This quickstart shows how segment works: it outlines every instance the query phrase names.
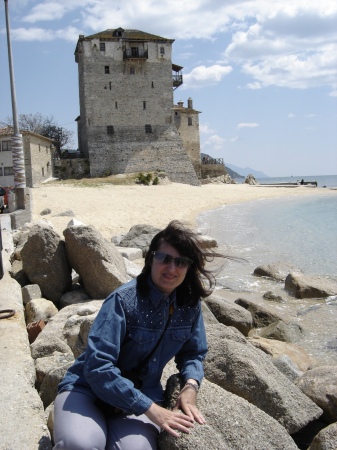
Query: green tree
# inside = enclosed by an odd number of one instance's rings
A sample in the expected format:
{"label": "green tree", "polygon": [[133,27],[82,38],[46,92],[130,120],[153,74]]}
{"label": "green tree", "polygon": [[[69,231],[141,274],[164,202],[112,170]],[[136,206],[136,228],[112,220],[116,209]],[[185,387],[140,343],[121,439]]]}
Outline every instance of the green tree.
{"label": "green tree", "polygon": [[[29,131],[49,138],[54,141],[58,151],[63,147],[68,144],[73,145],[73,132],[58,126],[53,116],[44,116],[40,113],[33,114],[19,114],[19,127],[21,131]],[[11,117],[6,117],[5,120],[0,122],[0,127],[13,127],[13,122]]]}

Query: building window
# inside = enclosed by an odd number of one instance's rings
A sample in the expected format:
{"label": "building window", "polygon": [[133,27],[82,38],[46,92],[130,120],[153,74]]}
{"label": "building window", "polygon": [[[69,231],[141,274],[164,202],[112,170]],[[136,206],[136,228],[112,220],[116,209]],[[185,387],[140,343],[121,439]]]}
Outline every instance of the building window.
{"label": "building window", "polygon": [[7,141],[2,141],[2,151],[11,151],[11,141],[9,140]]}
{"label": "building window", "polygon": [[190,117],[188,117],[188,126],[192,126],[193,125],[192,120],[192,118]]}
{"label": "building window", "polygon": [[107,126],[107,134],[112,135],[114,134],[114,127],[112,126]]}
{"label": "building window", "polygon": [[143,110],[146,110],[146,101],[143,101]]}
{"label": "building window", "polygon": [[0,176],[3,176],[3,170],[1,166],[0,169]]}
{"label": "building window", "polygon": [[42,166],[42,175],[44,178],[44,168]]}
{"label": "building window", "polygon": [[145,127],[145,133],[152,133],[152,126],[150,124],[146,124]]}
{"label": "building window", "polygon": [[116,100],[115,105],[115,109],[118,109],[118,102]]}
{"label": "building window", "polygon": [[166,47],[162,46],[160,48],[160,55],[164,55],[165,53],[165,48]]}
{"label": "building window", "polygon": [[104,42],[100,42],[100,51],[105,51],[106,49],[106,44]]}
{"label": "building window", "polygon": [[41,150],[41,145],[39,143],[39,153]]}
{"label": "building window", "polygon": [[136,67],[132,66],[130,68],[130,74],[133,75],[135,74],[135,68]]}
{"label": "building window", "polygon": [[104,68],[105,74],[109,74],[110,72],[109,66],[104,66]]}
{"label": "building window", "polygon": [[14,175],[14,172],[13,167],[4,167],[4,176],[7,176]]}
{"label": "building window", "polygon": [[152,84],[151,85],[153,89],[154,87],[154,82],[152,80]]}

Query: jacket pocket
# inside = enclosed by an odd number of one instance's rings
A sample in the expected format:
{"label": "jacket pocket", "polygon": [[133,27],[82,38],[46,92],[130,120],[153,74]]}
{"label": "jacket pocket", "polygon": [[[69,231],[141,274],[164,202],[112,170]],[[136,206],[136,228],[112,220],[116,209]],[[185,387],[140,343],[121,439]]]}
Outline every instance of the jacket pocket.
{"label": "jacket pocket", "polygon": [[130,331],[129,335],[130,339],[141,345],[151,343],[156,337],[158,333],[150,330],[134,329]]}
{"label": "jacket pocket", "polygon": [[172,330],[171,335],[172,339],[175,341],[184,342],[188,340],[190,338],[191,334],[191,329],[189,328],[186,328],[182,329],[176,329]]}

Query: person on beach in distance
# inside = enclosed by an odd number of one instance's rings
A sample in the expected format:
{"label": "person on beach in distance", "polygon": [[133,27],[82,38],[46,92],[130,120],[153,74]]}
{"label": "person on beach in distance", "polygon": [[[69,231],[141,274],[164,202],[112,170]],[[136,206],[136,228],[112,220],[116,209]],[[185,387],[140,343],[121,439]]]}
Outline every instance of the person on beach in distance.
{"label": "person on beach in distance", "polygon": [[[157,449],[157,436],[162,429],[178,438],[180,432],[190,433],[194,421],[204,425],[205,420],[197,405],[197,395],[203,376],[203,361],[207,352],[207,345],[200,300],[211,294],[215,281],[211,271],[205,269],[205,264],[213,257],[222,255],[200,247],[196,234],[179,222],[173,221],[153,238],[146,256],[144,268],[138,277],[115,290],[104,302],[90,331],[86,350],[69,369],[59,386],[54,408],[54,450],[65,449],[70,450],[85,449],[130,450]],[[164,392],[160,382],[163,368],[173,357],[183,385],[174,411],[162,407]],[[204,283],[208,280],[208,288]]]}

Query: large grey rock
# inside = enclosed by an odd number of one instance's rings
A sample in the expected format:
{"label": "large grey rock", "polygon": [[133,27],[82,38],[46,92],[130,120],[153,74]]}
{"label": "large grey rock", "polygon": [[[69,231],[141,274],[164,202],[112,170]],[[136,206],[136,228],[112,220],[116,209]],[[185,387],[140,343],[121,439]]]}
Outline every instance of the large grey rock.
{"label": "large grey rock", "polygon": [[103,302],[102,300],[93,300],[90,302],[71,305],[62,309],[55,315],[51,319],[31,346],[32,357],[35,359],[52,355],[55,351],[65,354],[73,354],[73,350],[70,345],[77,345],[78,334],[80,333],[81,323],[87,321],[88,317],[92,316],[92,320],[95,318]]}
{"label": "large grey rock", "polygon": [[248,310],[251,314],[253,318],[253,326],[256,328],[263,327],[267,326],[276,321],[282,320],[282,318],[271,309],[262,306],[257,304],[252,301],[241,298],[234,300],[236,304]]}
{"label": "large grey rock", "polygon": [[[246,450],[266,449],[271,450],[294,450],[298,448],[284,428],[273,418],[243,399],[204,379],[198,395],[198,406],[207,421],[205,425],[194,424],[194,428],[190,434],[181,433],[178,439],[164,432],[159,435],[159,450],[203,450],[207,449]],[[179,378],[174,375],[168,379],[167,389],[168,407],[173,408],[180,389]]]}
{"label": "large grey rock", "polygon": [[247,336],[252,327],[253,320],[252,315],[249,311],[233,302],[229,301],[224,298],[215,295],[211,295],[211,296],[205,299],[207,305],[214,315],[219,322],[225,325],[229,326],[233,326],[236,328],[246,336]]}
{"label": "large grey rock", "polygon": [[262,276],[269,277],[276,280],[280,281],[284,281],[288,274],[292,272],[296,272],[301,273],[301,270],[295,266],[286,262],[278,261],[265,265],[259,266],[254,270],[253,274],[257,276]]}
{"label": "large grey rock", "polygon": [[74,304],[84,303],[92,300],[91,298],[85,290],[81,287],[74,289],[65,293],[61,298],[59,302],[59,307],[62,308]]}
{"label": "large grey rock", "polygon": [[204,301],[201,302],[201,303],[203,318],[205,325],[208,324],[215,323],[215,324],[219,322],[209,308],[206,302]]}
{"label": "large grey rock", "polygon": [[315,362],[314,361],[303,348],[295,344],[288,343],[281,341],[263,338],[258,336],[253,336],[248,339],[250,343],[270,356],[274,359],[276,359],[284,355],[290,358],[292,362],[296,364],[300,371],[304,372],[309,369],[312,368]]}
{"label": "large grey rock", "polygon": [[33,299],[40,298],[42,297],[42,295],[40,287],[36,284],[32,284],[24,286],[21,290],[23,303],[25,305],[28,303]]}
{"label": "large grey rock", "polygon": [[56,367],[48,372],[45,376],[41,385],[39,393],[41,399],[45,408],[51,404],[55,400],[57,393],[57,389],[59,384],[63,378],[69,367],[73,364],[73,360],[62,365]]}
{"label": "large grey rock", "polygon": [[67,256],[71,267],[79,274],[85,289],[90,296],[95,299],[104,299],[114,290],[129,280],[125,270],[125,266],[123,258],[114,245],[108,241],[92,226],[72,226],[64,230],[65,243]]}
{"label": "large grey rock", "polygon": [[323,409],[323,414],[322,418],[329,423],[337,422],[337,366],[320,366],[307,371],[296,381],[296,385],[310,398],[319,406]]}
{"label": "large grey rock", "polygon": [[318,276],[306,275],[295,273],[290,273],[285,280],[285,289],[292,294],[297,298],[323,298],[331,296],[337,295],[337,283],[326,278],[322,276]]}
{"label": "large grey rock", "polygon": [[250,175],[247,175],[244,181],[245,184],[253,185],[257,185],[259,184],[255,178],[252,174],[248,174]]}
{"label": "large grey rock", "polygon": [[310,446],[308,450],[337,450],[337,422],[336,422],[321,430],[315,437]]}
{"label": "large grey rock", "polygon": [[38,391],[40,390],[43,381],[46,375],[53,370],[58,367],[63,366],[69,362],[73,362],[75,358],[72,354],[68,354],[55,351],[52,355],[44,357],[38,358],[35,361],[36,379],[35,386]]}
{"label": "large grey rock", "polygon": [[150,225],[144,224],[139,224],[130,228],[129,232],[122,238],[119,244],[120,247],[127,247],[140,248],[142,251],[143,257],[145,257],[146,253],[153,238],[157,233],[161,230]]}
{"label": "large grey rock", "polygon": [[[1,338],[0,353],[0,384],[1,390],[0,413],[0,449],[48,450],[52,448],[49,432],[46,425],[46,419],[42,402],[35,388],[35,372],[34,363],[31,357],[24,315],[20,285],[6,272],[0,282],[0,309],[12,309],[16,311],[13,317],[0,320],[0,334]],[[5,251],[2,252],[4,267],[9,266]],[[5,237],[3,231],[3,243]]]}
{"label": "large grey rock", "polygon": [[245,399],[276,419],[291,434],[297,432],[310,422],[322,415],[322,410],[304,394],[274,366],[270,358],[250,344],[244,337],[239,341],[236,336],[231,337],[224,325],[207,325],[207,337],[209,348],[205,361],[205,377],[227,390]]}
{"label": "large grey rock", "polygon": [[26,319],[26,323],[29,324],[37,321],[42,320],[46,323],[50,320],[50,318],[54,316],[58,311],[54,303],[49,300],[42,298],[32,299],[26,306],[25,309]]}
{"label": "large grey rock", "polygon": [[268,339],[273,339],[293,343],[295,343],[302,339],[304,332],[302,327],[296,323],[287,324],[282,321],[276,321],[266,327],[259,329],[254,329],[254,334]]}
{"label": "large grey rock", "polygon": [[66,257],[64,242],[49,224],[37,223],[31,227],[27,241],[21,252],[22,261],[24,270],[31,283],[39,285],[43,297],[54,302],[58,302],[63,293],[70,289],[71,283],[71,270]]}
{"label": "large grey rock", "polygon": [[272,360],[273,364],[291,381],[293,382],[299,378],[303,375],[303,372],[299,370],[296,364],[286,355],[282,355]]}

